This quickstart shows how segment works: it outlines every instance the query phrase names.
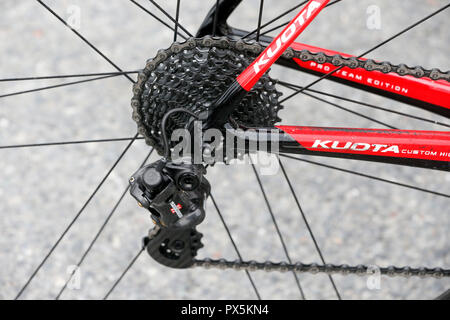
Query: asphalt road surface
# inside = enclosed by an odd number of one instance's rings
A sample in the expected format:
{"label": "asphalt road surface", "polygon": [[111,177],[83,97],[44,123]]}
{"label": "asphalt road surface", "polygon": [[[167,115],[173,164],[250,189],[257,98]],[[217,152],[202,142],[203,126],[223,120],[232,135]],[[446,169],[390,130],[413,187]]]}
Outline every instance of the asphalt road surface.
{"label": "asphalt road surface", "polygon": [[[450,267],[449,252],[449,198],[435,195],[299,161],[282,159],[327,263],[348,264],[432,266]],[[0,149],[0,299],[10,299],[14,297],[117,159],[129,142],[117,141],[22,148]],[[122,76],[35,92],[0,98],[0,146],[49,142],[132,137],[137,129],[131,118],[131,81]],[[109,63],[67,28],[36,1],[2,0],[0,4],[0,78],[116,71]],[[123,70],[138,70],[161,48],[167,48],[173,40],[173,32],[130,1],[67,1],[45,0],[46,4],[64,19],[75,25],[80,33]],[[344,0],[324,10],[300,38],[302,42],[357,55],[446,4],[440,0],[366,1]],[[244,164],[208,168],[208,178],[213,186],[213,193],[244,259],[285,261],[286,257],[251,167]],[[24,293],[22,298],[53,299],[64,284],[73,265],[77,263],[127,186],[128,179],[150,151],[142,140],[137,140],[130,148]],[[255,293],[244,272],[211,270],[172,270],[157,264],[144,253],[111,295],[110,299],[255,299]],[[63,294],[62,299],[101,299],[139,250],[141,239],[152,225],[147,214],[127,193],[80,268],[79,281]],[[447,10],[370,54],[369,58],[449,70],[450,14]],[[285,180],[280,170],[276,175],[261,176],[265,189],[292,261],[321,262]],[[367,277],[335,275],[333,280],[344,299],[431,299],[450,287],[450,280],[381,277],[379,289],[368,289]],[[450,194],[450,175],[444,172],[355,161],[306,157],[302,158]],[[301,95],[287,102],[280,116],[285,124],[365,127],[376,128],[380,125],[306,96]],[[200,257],[237,259],[236,253],[212,204],[208,199],[206,221],[198,228],[204,235]],[[251,272],[262,299],[300,299],[300,293],[291,273]],[[323,80],[316,89],[448,123],[445,119],[400,103]],[[442,130],[446,128],[327,97],[329,101],[400,128]],[[299,280],[307,299],[336,299],[336,294],[326,275],[299,274]],[[181,0],[180,23],[194,33],[215,0]],[[245,1],[228,20],[230,24],[248,30],[256,28],[259,0]],[[0,82],[0,95],[73,81],[78,79]],[[315,77],[275,66],[270,76],[304,86]],[[275,1],[265,0],[263,23],[297,4],[294,0]],[[136,1],[169,24],[174,25],[147,0]],[[171,14],[175,14],[176,0],[158,1]],[[150,161],[159,158],[154,153]]]}

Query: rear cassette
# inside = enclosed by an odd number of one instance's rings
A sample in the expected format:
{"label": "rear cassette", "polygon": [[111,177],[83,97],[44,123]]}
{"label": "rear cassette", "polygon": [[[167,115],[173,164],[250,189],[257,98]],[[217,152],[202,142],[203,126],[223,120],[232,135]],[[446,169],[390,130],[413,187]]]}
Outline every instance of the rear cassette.
{"label": "rear cassette", "polygon": [[[169,48],[165,50],[160,50],[156,57],[148,61],[144,70],[139,74],[137,83],[133,87],[134,96],[132,100],[133,114],[133,119],[137,122],[139,133],[144,136],[147,143],[155,148],[161,156],[163,152],[163,144],[161,134],[161,119],[169,110],[180,107],[187,109],[197,114],[207,111],[210,106],[227,88],[236,78],[256,57],[256,53],[239,50],[235,42],[226,38],[216,39],[206,37],[201,39],[190,39],[183,43],[175,43]],[[232,115],[233,120],[239,125],[246,127],[271,127],[280,120],[278,113],[282,108],[279,102],[279,98],[282,94],[275,89],[275,82],[266,73],[246,96]],[[189,120],[189,116],[182,113],[173,115],[166,125],[168,137],[175,129],[184,128]],[[172,142],[171,147],[176,143]]]}

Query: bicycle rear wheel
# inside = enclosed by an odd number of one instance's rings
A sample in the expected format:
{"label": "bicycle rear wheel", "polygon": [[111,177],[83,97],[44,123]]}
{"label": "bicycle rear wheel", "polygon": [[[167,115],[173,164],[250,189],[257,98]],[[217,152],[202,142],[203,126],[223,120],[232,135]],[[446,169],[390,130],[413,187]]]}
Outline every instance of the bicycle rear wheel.
{"label": "bicycle rear wheel", "polygon": [[[67,278],[67,267],[78,262],[122,194],[127,178],[150,152],[140,139],[126,149],[135,133],[135,125],[129,118],[129,81],[122,76],[116,78],[27,95],[5,97],[0,123],[5,129],[5,140],[10,147],[1,151],[5,176],[2,183],[3,212],[11,212],[3,224],[6,236],[2,246],[12,248],[5,256],[5,260],[16,261],[3,271],[14,278],[4,294],[8,298],[17,292],[73,218],[73,212],[82,213],[77,221],[26,292],[25,297],[54,298]],[[305,157],[300,161],[282,159],[288,178],[301,206],[300,210],[282,170],[277,176],[258,176],[267,197],[267,204],[251,165],[210,169],[209,177],[215,186],[214,199],[243,259],[286,260],[286,252],[293,261],[321,261],[302,215],[306,217],[323,256],[327,262],[410,265],[444,265],[448,249],[448,219],[445,209],[448,204],[448,176],[444,174],[425,170],[350,161]],[[168,270],[140,257],[128,275],[112,294],[111,298],[129,297],[144,298],[233,297],[256,298],[255,287],[262,298],[302,298],[302,292],[308,298],[336,298],[336,291],[328,276],[277,274],[251,273],[252,284],[245,273],[194,270],[184,271]],[[143,11],[142,6],[174,28],[174,23],[150,3],[142,1],[137,4],[82,4],[82,12],[97,12],[96,19],[88,19],[78,32],[118,66],[131,66],[126,70],[136,70],[157,48],[166,47],[173,41],[173,32]],[[126,195],[111,223],[104,231],[81,269],[87,284],[80,291],[66,290],[64,298],[98,298],[103,296],[135,255],[138,241],[135,235],[145,235],[149,220]],[[59,44],[43,50],[21,50],[34,53],[6,66],[7,76],[28,75],[37,61],[45,61],[34,74],[63,74],[109,70],[113,67],[80,40],[75,40],[59,21],[42,10],[44,29],[36,22],[29,23],[35,29],[27,48],[45,43]],[[389,8],[388,2],[380,4],[387,21],[396,21],[374,32],[377,39],[357,36],[356,27],[337,12],[356,13],[365,12],[365,4],[341,2],[329,8],[302,38],[304,42],[323,42],[327,47],[351,51],[356,47],[367,48],[417,19]],[[367,290],[366,281],[359,278],[334,276],[335,284],[341,297],[383,298],[433,298],[450,285],[448,281],[424,280],[383,279],[381,290]],[[448,69],[445,43],[435,43],[433,37],[410,34],[379,50],[382,59]],[[378,124],[341,110],[328,109],[326,103],[298,96],[291,106],[287,101],[280,115],[284,121],[294,119],[307,125],[380,127]],[[202,249],[200,256],[236,258],[236,252],[211,201],[207,207],[208,219],[199,229],[205,234],[206,248]],[[316,89],[409,113],[446,123],[444,118],[324,81]],[[406,128],[443,130],[442,126],[343,102],[332,97],[331,102],[395,126]],[[258,24],[260,2],[249,3],[251,11],[239,7],[229,22],[253,30]],[[76,140],[94,140],[106,137],[125,137],[124,141],[19,149],[18,144]],[[179,23],[192,33],[208,9],[200,7],[198,15],[182,0]],[[307,84],[313,77],[274,67],[270,76],[299,85]],[[262,24],[298,3],[292,2],[282,8],[266,0],[261,20]],[[83,205],[97,185],[124,151],[124,156],[84,209]],[[436,191],[440,194],[373,180],[366,176],[380,177]],[[404,51],[406,45],[412,46],[413,39],[418,39],[420,53],[424,48],[434,48],[429,56]],[[438,15],[421,27],[426,31],[445,24],[443,16]],[[158,30],[163,30],[160,43],[148,43],[148,30]],[[419,19],[432,10],[418,3],[413,15]],[[57,53],[63,48],[62,64],[49,63],[48,55]],[[48,1],[47,5],[62,16],[67,9],[64,5]],[[177,2],[160,5],[175,19]],[[330,38],[330,26],[343,28],[337,34],[350,34],[344,38]],[[113,30],[116,39],[120,36],[127,45],[109,39],[106,30]],[[23,37],[7,43],[10,50],[23,43]],[[113,19],[99,14],[103,11],[123,14]],[[441,28],[435,39],[446,39],[446,28]],[[166,292],[160,288],[180,286],[187,289]],[[24,82],[10,91],[34,88]],[[136,20],[118,25],[117,21],[124,21],[130,15]],[[148,285],[150,279],[161,280],[156,287]],[[19,34],[30,26],[16,26]],[[338,167],[348,171],[333,170],[322,165]],[[365,178],[349,172],[363,172]],[[21,12],[17,11],[11,16],[20,18]],[[148,27],[137,29],[135,22]],[[287,95],[292,91],[279,87]],[[189,36],[179,27],[180,35]],[[39,214],[29,215],[40,207]]]}

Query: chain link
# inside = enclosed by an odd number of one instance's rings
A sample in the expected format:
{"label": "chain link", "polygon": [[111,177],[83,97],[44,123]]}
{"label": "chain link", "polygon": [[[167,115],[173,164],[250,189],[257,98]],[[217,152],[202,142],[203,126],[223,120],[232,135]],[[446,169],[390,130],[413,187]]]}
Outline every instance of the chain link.
{"label": "chain link", "polygon": [[413,268],[408,266],[402,267],[391,266],[387,267],[380,267],[364,265],[351,266],[343,264],[342,265],[328,264],[317,264],[315,263],[307,264],[299,262],[292,264],[284,262],[274,262],[268,261],[264,262],[248,261],[241,261],[239,260],[231,261],[223,259],[215,260],[208,258],[194,261],[194,267],[226,269],[242,270],[255,271],[260,270],[270,272],[276,271],[281,272],[285,272],[292,271],[300,273],[311,273],[315,274],[319,273],[348,275],[351,274],[363,276],[373,273],[378,272],[382,275],[409,277],[415,276],[422,277],[432,277],[437,278],[450,277],[450,269],[437,268],[424,268],[426,267]]}
{"label": "chain link", "polygon": [[[289,59],[295,58],[304,62],[313,61],[320,64],[328,63],[338,67],[344,66],[353,69],[362,68],[368,71],[379,71],[383,73],[395,73],[401,76],[409,75],[418,78],[429,78],[433,80],[445,80],[450,82],[450,71],[444,72],[436,68],[429,70],[420,66],[410,67],[404,64],[395,65],[389,62],[380,62],[369,59],[359,59],[355,57],[344,57],[340,55],[328,55],[322,52],[318,52],[314,53],[306,50],[297,51],[289,47],[283,54],[282,57]],[[236,49],[247,50],[257,54],[261,53],[266,48],[257,43],[250,43],[239,40],[234,44]]]}
{"label": "chain link", "polygon": [[[450,71],[443,72],[436,68],[429,70],[420,66],[410,67],[405,64],[395,65],[389,62],[378,62],[370,59],[365,60],[354,57],[344,57],[340,55],[327,55],[322,52],[313,53],[307,50],[298,51],[288,48],[282,55],[283,58],[289,59],[296,58],[304,62],[311,61],[322,64],[329,63],[335,66],[344,66],[353,69],[362,68],[368,71],[379,71],[383,73],[395,73],[401,76],[411,75],[417,78],[429,78],[433,80],[445,80],[450,82]],[[139,85],[139,81],[145,81],[147,76],[161,63],[173,54],[178,53],[186,49],[191,49],[195,47],[217,47],[225,49],[233,49],[243,53],[248,52],[258,55],[266,48],[259,43],[242,40],[235,41],[225,37],[213,37],[207,36],[202,38],[190,38],[182,43],[175,42],[167,49],[159,51],[155,58],[149,60],[143,72],[138,78],[138,82],[134,87],[136,96],[142,93]]]}
{"label": "chain link", "polygon": [[[443,72],[437,68],[430,69],[426,69],[420,66],[410,67],[405,64],[396,65],[386,61],[382,62],[375,61],[371,59],[359,59],[355,57],[344,57],[340,55],[328,55],[322,52],[318,52],[314,53],[307,50],[297,51],[289,47],[282,55],[283,58],[290,59],[295,58],[304,62],[313,61],[320,64],[328,63],[338,67],[343,66],[353,69],[362,68],[368,71],[379,71],[383,73],[395,73],[401,76],[409,75],[418,78],[429,78],[433,80],[445,80],[450,82],[450,71]],[[250,52],[254,54],[260,54],[266,48],[260,44],[255,42],[240,40],[234,41],[224,37],[219,38],[205,37],[198,39],[189,39],[186,43],[192,41],[201,46],[215,46],[223,48],[234,49],[244,52]],[[176,47],[185,45],[175,43]]]}

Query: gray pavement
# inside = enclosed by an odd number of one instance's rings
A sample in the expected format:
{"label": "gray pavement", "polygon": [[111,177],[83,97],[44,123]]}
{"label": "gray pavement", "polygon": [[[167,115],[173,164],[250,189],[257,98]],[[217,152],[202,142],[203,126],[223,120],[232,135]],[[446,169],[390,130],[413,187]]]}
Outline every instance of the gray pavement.
{"label": "gray pavement", "polygon": [[[449,199],[304,163],[282,159],[328,263],[429,266],[449,266]],[[129,142],[102,143],[0,150],[0,299],[12,299]],[[0,145],[124,137],[132,137],[136,130],[130,109],[131,84],[125,77],[104,80],[0,99]],[[0,78],[115,71],[110,65],[35,1],[2,0],[0,4]],[[46,0],[47,4],[65,19],[73,17],[72,5],[80,7],[80,32],[123,70],[138,70],[158,49],[169,47],[173,36],[171,32],[129,1],[66,1]],[[371,1],[344,0],[322,13],[300,38],[303,42],[357,55],[447,3],[441,0]],[[286,260],[253,173],[248,165],[220,166],[209,169],[208,176],[213,186],[213,192],[244,258],[258,260]],[[208,270],[173,270],[164,268],[143,254],[111,296],[116,299],[254,299],[255,295],[244,272]],[[25,299],[53,299],[67,278],[67,268],[77,262],[127,185],[127,179],[143,160],[149,149],[142,141],[136,141],[24,294]],[[148,215],[127,195],[81,268],[81,289],[65,291],[64,299],[101,299],[140,248],[140,240],[150,226]],[[369,57],[400,63],[450,69],[448,56],[450,40],[449,15],[447,11],[372,53]],[[307,262],[319,262],[319,258],[284,179],[280,174],[262,177],[271,204],[292,259]],[[426,299],[435,297],[450,286],[449,280],[382,278],[380,290],[368,290],[365,278],[350,276],[334,276],[336,283],[344,299]],[[450,175],[444,172],[352,161],[304,157],[309,159],[450,194]],[[284,124],[367,127],[380,127],[366,120],[303,96],[286,103],[281,115]],[[205,248],[200,251],[200,256],[237,258],[213,205],[208,201],[206,221],[199,228],[204,235]],[[262,297],[268,299],[296,299],[300,297],[291,274],[254,272],[253,276]],[[405,105],[323,80],[316,88],[381,106],[445,121],[441,118]],[[402,128],[443,130],[444,128],[328,98],[333,102]],[[326,275],[299,275],[307,299],[336,299]],[[189,31],[194,32],[214,1],[182,1],[181,22]],[[255,28],[258,0],[246,1],[230,19],[230,24],[248,29]],[[0,82],[0,94],[65,82],[59,80]],[[315,78],[274,66],[270,76],[303,85]],[[273,1],[265,0],[264,22],[296,4],[295,0]],[[372,31],[367,28],[367,7],[377,4],[381,14],[381,29]],[[173,15],[176,1],[158,1]],[[140,0],[141,4],[167,21],[148,1]]]}

